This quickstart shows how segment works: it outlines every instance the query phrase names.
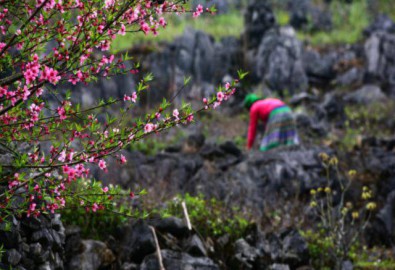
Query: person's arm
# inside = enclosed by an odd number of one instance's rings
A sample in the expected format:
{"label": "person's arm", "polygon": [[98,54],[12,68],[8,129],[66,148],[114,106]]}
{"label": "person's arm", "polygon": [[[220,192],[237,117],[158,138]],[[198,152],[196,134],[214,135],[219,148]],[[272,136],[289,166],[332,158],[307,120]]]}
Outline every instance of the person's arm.
{"label": "person's arm", "polygon": [[247,149],[251,149],[253,145],[255,139],[257,126],[258,116],[258,110],[254,109],[255,110],[251,109],[250,114],[250,121],[249,123],[248,134]]}

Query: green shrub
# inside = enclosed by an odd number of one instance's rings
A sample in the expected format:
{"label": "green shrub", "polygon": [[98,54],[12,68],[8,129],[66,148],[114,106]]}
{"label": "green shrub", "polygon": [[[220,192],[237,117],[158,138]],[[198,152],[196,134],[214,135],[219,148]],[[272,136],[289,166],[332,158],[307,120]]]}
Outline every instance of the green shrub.
{"label": "green shrub", "polygon": [[[103,240],[119,226],[123,224],[132,218],[143,218],[147,217],[147,211],[140,212],[134,205],[139,197],[146,194],[145,189],[135,194],[129,190],[124,190],[119,187],[110,185],[110,191],[104,192],[101,182],[90,180],[79,179],[70,186],[70,193],[66,198],[66,205],[68,206],[60,211],[62,221],[65,226],[78,226],[81,230],[82,236],[88,238]],[[102,206],[103,209],[92,211],[92,202]]]}
{"label": "green shrub", "polygon": [[169,202],[167,207],[160,212],[163,217],[172,216],[176,216],[182,218],[184,218],[183,210],[181,205],[182,201],[185,201],[188,211],[190,220],[194,228],[205,238],[209,237],[212,238],[217,238],[225,234],[229,235],[231,239],[237,239],[243,236],[247,227],[251,223],[251,219],[246,214],[241,212],[237,207],[230,210],[225,207],[222,202],[214,198],[206,200],[202,194],[196,196],[192,196],[188,194],[182,195],[178,195],[173,201]]}
{"label": "green shrub", "polygon": [[[322,164],[326,168],[327,184],[316,189],[311,189],[311,201],[310,206],[316,222],[312,229],[307,231],[303,234],[308,242],[313,262],[314,267],[321,269],[328,266],[339,270],[342,268],[342,262],[351,258],[351,252],[355,246],[359,243],[360,237],[367,225],[370,219],[372,211],[376,208],[376,203],[372,201],[373,195],[371,190],[365,185],[361,191],[360,200],[353,202],[346,200],[346,195],[350,188],[354,178],[355,180],[356,171],[352,170],[347,173],[341,173],[338,166],[338,159],[335,157],[330,157],[323,152],[320,156],[322,160]],[[331,185],[336,182],[340,189],[332,190]],[[334,197],[339,195],[338,203],[334,201]],[[333,178],[333,183],[329,180]]]}

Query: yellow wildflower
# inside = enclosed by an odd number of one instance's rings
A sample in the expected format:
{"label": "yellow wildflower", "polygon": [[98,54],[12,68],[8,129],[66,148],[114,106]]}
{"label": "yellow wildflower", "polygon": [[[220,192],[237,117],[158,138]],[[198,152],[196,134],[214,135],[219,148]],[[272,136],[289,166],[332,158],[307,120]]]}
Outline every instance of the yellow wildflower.
{"label": "yellow wildflower", "polygon": [[378,205],[374,202],[369,202],[366,206],[367,209],[370,210],[374,210],[377,206]]}
{"label": "yellow wildflower", "polygon": [[354,170],[350,170],[348,173],[348,174],[350,177],[354,177],[356,175],[356,171]]}
{"label": "yellow wildflower", "polygon": [[362,199],[367,200],[371,198],[372,196],[371,192],[370,191],[366,191],[362,193]]}
{"label": "yellow wildflower", "polygon": [[330,165],[336,166],[338,163],[338,159],[336,157],[332,157],[329,162]]}
{"label": "yellow wildflower", "polygon": [[319,156],[321,159],[321,160],[325,162],[328,161],[329,157],[326,153],[322,152],[324,153],[320,153]]}
{"label": "yellow wildflower", "polygon": [[352,209],[353,208],[353,204],[351,202],[347,202],[346,205],[346,206],[348,209]]}

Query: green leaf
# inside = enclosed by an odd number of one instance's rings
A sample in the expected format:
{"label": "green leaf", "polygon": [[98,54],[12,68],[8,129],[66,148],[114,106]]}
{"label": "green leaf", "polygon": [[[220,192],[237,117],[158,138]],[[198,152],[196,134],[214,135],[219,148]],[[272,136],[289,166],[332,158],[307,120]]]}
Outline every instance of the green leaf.
{"label": "green leaf", "polygon": [[67,90],[65,95],[65,99],[68,100],[71,98],[71,90]]}
{"label": "green leaf", "polygon": [[152,73],[149,73],[145,75],[144,78],[144,82],[148,82],[152,81],[154,77]]}
{"label": "green leaf", "polygon": [[189,77],[184,77],[184,86],[185,86],[190,82],[191,78],[191,76],[187,76]]}
{"label": "green leaf", "polygon": [[249,74],[249,72],[244,72],[241,70],[236,71],[238,72],[238,75],[239,79],[243,79],[245,76]]}
{"label": "green leaf", "polygon": [[217,11],[216,7],[217,6],[213,5],[209,8],[209,12],[212,13],[216,13]]}

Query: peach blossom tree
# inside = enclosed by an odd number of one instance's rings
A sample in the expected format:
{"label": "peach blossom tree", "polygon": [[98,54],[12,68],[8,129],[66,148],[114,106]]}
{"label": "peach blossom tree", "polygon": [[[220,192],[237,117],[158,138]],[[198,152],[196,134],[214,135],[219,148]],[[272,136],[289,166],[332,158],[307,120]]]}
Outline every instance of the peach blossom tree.
{"label": "peach blossom tree", "polygon": [[[71,204],[83,207],[88,211],[96,212],[110,207],[111,201],[115,196],[134,195],[131,191],[122,191],[118,188],[104,187],[97,183],[81,190],[70,188],[81,179],[90,179],[89,166],[97,166],[104,171],[108,171],[106,159],[111,156],[123,164],[128,161],[118,151],[149,135],[160,132],[180,124],[187,124],[193,121],[194,114],[202,110],[216,107],[234,93],[237,80],[218,87],[217,95],[203,99],[201,108],[192,109],[187,103],[175,109],[171,101],[165,101],[143,117],[130,120],[131,111],[138,101],[140,93],[147,90],[152,76],[146,75],[134,89],[125,89],[123,98],[112,97],[105,100],[97,100],[96,105],[86,108],[70,100],[77,90],[71,86],[68,92],[59,90],[66,81],[68,85],[89,84],[98,79],[135,71],[139,63],[133,63],[131,68],[126,68],[125,61],[131,61],[125,56],[112,55],[109,51],[113,40],[119,35],[141,31],[148,35],[155,34],[166,26],[165,13],[177,14],[191,12],[193,17],[197,17],[203,12],[213,12],[199,7],[195,10],[185,10],[185,1],[141,0],[0,0],[0,222],[7,220],[9,216],[36,216],[47,213],[53,213]],[[107,116],[105,123],[98,121],[97,114],[107,107],[118,109],[118,115]],[[49,144],[48,151],[40,147],[43,142]]]}

